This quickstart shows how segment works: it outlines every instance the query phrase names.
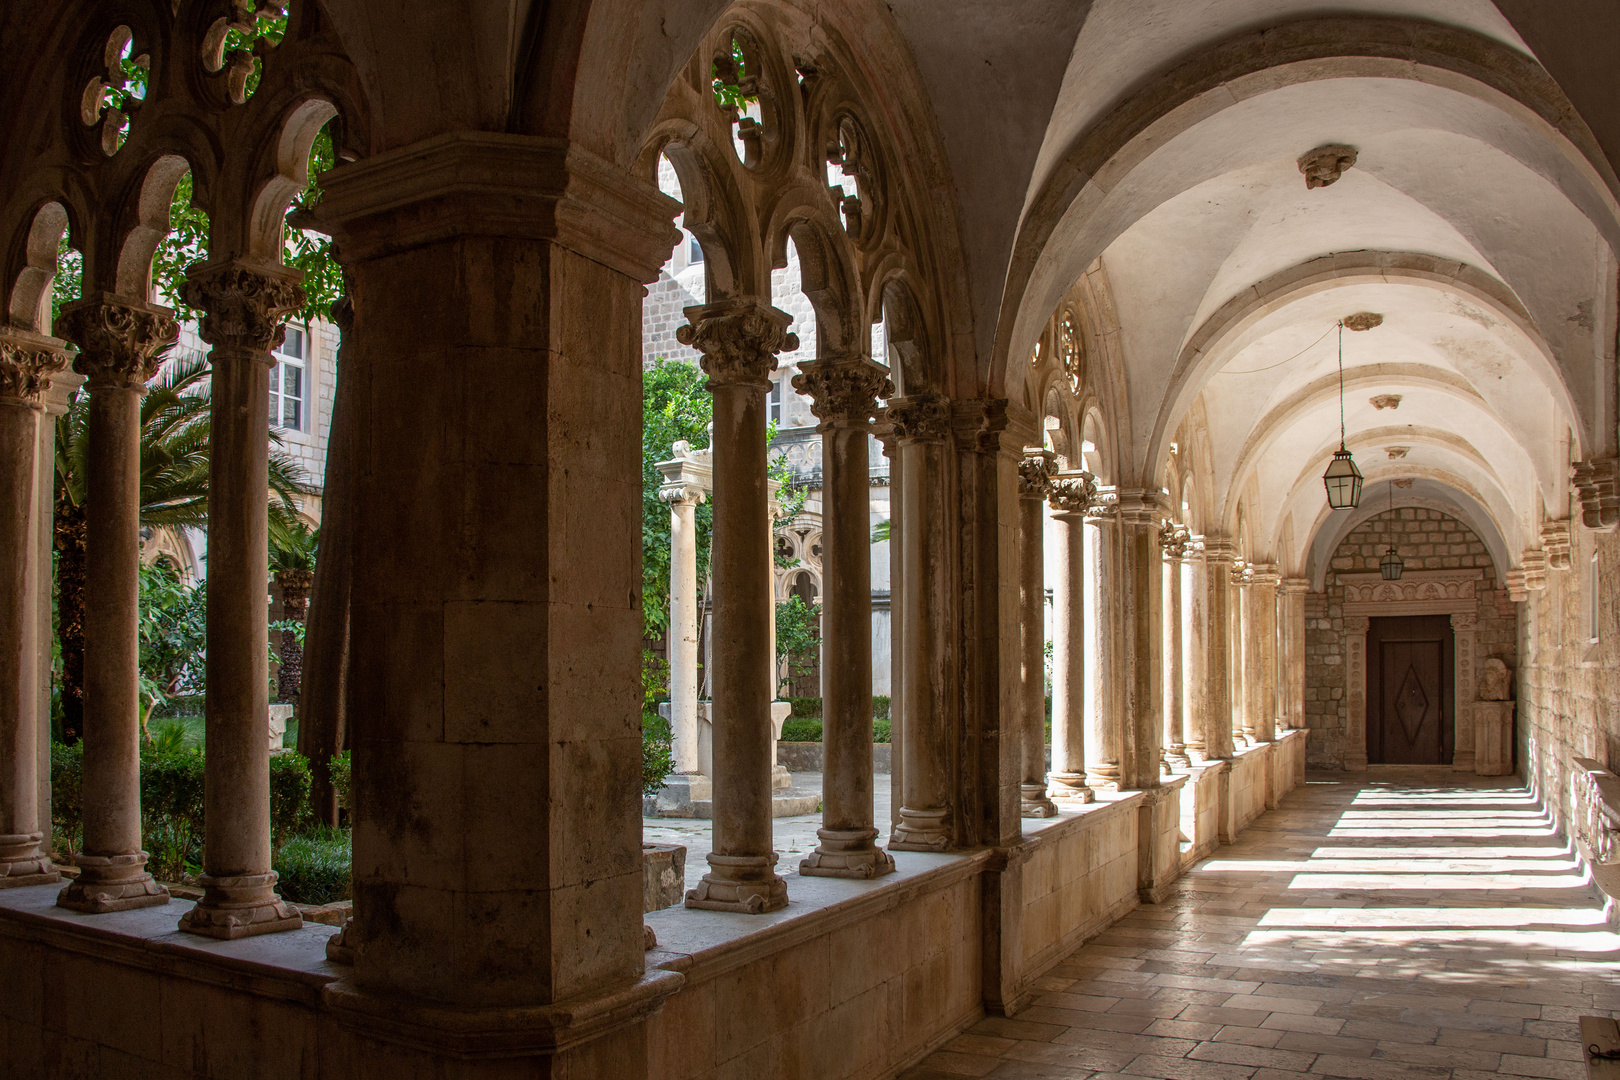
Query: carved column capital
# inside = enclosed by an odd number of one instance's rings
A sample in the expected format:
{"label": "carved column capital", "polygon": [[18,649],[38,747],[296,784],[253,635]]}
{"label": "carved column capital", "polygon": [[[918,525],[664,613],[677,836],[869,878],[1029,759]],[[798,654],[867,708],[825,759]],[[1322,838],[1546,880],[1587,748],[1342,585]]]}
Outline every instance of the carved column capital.
{"label": "carved column capital", "polygon": [[1345,616],[1343,621],[1344,629],[1347,635],[1365,635],[1370,627],[1370,616]]}
{"label": "carved column capital", "polygon": [[677,329],[677,340],[702,354],[701,366],[709,378],[709,389],[721,386],[743,386],[763,390],[769,388],[769,374],[777,368],[777,353],[798,349],[798,336],[786,330],[793,320],[791,315],[757,299],[744,298],[684,308],[687,324]]}
{"label": "carved column capital", "polygon": [[1614,457],[1594,460],[1573,462],[1571,475],[1580,504],[1582,526],[1595,531],[1610,531],[1620,524],[1620,465]]}
{"label": "carved column capital", "polygon": [[951,424],[959,450],[992,453],[1003,449],[1004,436],[1010,426],[1006,399],[990,399],[976,398],[951,402]]}
{"label": "carved column capital", "polygon": [[1046,498],[1050,490],[1052,474],[1056,471],[1056,456],[1053,452],[1037,447],[1024,447],[1024,454],[1019,463],[1018,493],[1021,498],[1041,500]]}
{"label": "carved column capital", "polygon": [[267,353],[280,345],[284,339],[286,317],[302,307],[305,300],[301,272],[282,268],[262,268],[235,260],[218,263],[206,263],[190,267],[181,291],[185,303],[203,312],[198,335],[211,345]]}
{"label": "carved column capital", "polygon": [[1192,535],[1187,525],[1167,521],[1159,530],[1158,541],[1164,556],[1168,560],[1175,561],[1185,558],[1192,549]]}
{"label": "carved column capital", "polygon": [[1085,511],[1085,515],[1088,520],[1117,520],[1120,512],[1117,490],[1111,486],[1098,486]]}
{"label": "carved column capital", "polygon": [[1251,564],[1249,568],[1249,578],[1252,584],[1263,587],[1276,588],[1282,583],[1282,577],[1275,564]]}
{"label": "carved column capital", "polygon": [[1051,478],[1048,496],[1050,507],[1060,514],[1084,514],[1090,507],[1097,496],[1097,486],[1093,475],[1085,471],[1055,473]]}
{"label": "carved column capital", "polygon": [[32,406],[40,405],[43,393],[49,389],[53,377],[66,369],[72,357],[63,341],[11,328],[0,328],[0,400],[8,400]]}
{"label": "carved column capital", "polygon": [[822,427],[868,427],[878,412],[877,398],[887,398],[895,390],[886,368],[865,356],[820,359],[800,364],[800,373],[792,378],[793,388],[811,398],[811,412],[823,422]]}
{"label": "carved column capital", "polygon": [[1310,592],[1310,580],[1306,578],[1285,577],[1280,580],[1279,587],[1279,593],[1286,595],[1304,594]]}
{"label": "carved column capital", "polygon": [[1454,612],[1449,617],[1452,628],[1458,630],[1472,629],[1476,627],[1478,618],[1477,613],[1467,612]]}
{"label": "carved column capital", "polygon": [[705,501],[706,494],[700,484],[689,482],[670,482],[660,486],[658,495],[659,501],[672,505],[690,504],[695,506]]}
{"label": "carved column capital", "polygon": [[941,442],[951,433],[951,404],[941,395],[929,393],[920,394],[889,398],[882,418],[891,426],[893,438],[901,443],[916,442]]}
{"label": "carved column capital", "polygon": [[80,352],[73,364],[75,371],[86,377],[91,390],[100,387],[141,388],[155,375],[162,362],[161,352],[178,338],[178,325],[170,309],[105,293],[97,293],[63,307],[55,325],[64,337],[78,345]]}

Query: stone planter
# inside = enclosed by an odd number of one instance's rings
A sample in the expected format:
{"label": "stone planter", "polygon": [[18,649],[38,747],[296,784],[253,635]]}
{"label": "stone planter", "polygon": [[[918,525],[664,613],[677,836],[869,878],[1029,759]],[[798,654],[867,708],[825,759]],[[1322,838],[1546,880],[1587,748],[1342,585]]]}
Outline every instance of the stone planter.
{"label": "stone planter", "polygon": [[273,752],[282,748],[287,726],[293,715],[295,706],[289,703],[270,703],[269,708],[268,729],[269,749]]}
{"label": "stone planter", "polygon": [[680,845],[643,843],[644,876],[644,912],[659,910],[681,903],[684,897],[684,871],[686,848]]}

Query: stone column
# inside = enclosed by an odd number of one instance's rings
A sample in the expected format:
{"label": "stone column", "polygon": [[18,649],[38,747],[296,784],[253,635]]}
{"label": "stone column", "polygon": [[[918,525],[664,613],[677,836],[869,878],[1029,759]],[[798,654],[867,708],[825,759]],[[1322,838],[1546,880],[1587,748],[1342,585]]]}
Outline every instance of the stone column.
{"label": "stone column", "polygon": [[1264,743],[1274,741],[1278,714],[1279,687],[1278,670],[1278,588],[1282,578],[1273,565],[1255,566],[1249,591],[1250,609],[1246,622],[1252,629],[1248,642],[1252,662],[1247,673],[1250,690],[1248,714],[1253,724],[1255,741]]}
{"label": "stone column", "polygon": [[1368,766],[1366,726],[1366,648],[1370,619],[1366,616],[1346,615],[1343,619],[1346,650],[1345,667],[1346,736],[1344,755],[1346,771],[1365,771]]}
{"label": "stone column", "polygon": [[903,759],[898,818],[890,839],[891,850],[938,851],[952,846],[952,793],[949,713],[950,683],[946,673],[948,654],[940,641],[947,628],[947,532],[933,526],[949,512],[939,494],[938,484],[945,465],[946,443],[950,430],[950,410],[945,398],[930,393],[890,398],[885,413],[895,445],[893,471],[897,474],[891,516],[891,579],[896,581],[893,648],[900,651],[899,676],[893,695],[905,728],[900,746]]}
{"label": "stone column", "polygon": [[1095,797],[1087,782],[1085,752],[1086,659],[1085,654],[1085,512],[1096,492],[1095,481],[1088,472],[1062,473],[1052,479],[1050,501],[1057,526],[1054,534],[1060,570],[1053,585],[1053,694],[1052,761],[1049,779],[1051,798],[1089,802]]}
{"label": "stone column", "polygon": [[38,559],[36,520],[43,511],[36,474],[43,394],[54,375],[67,367],[69,356],[58,340],[13,329],[0,329],[0,888],[49,883],[59,880],[44,844],[39,796],[39,727],[42,721],[37,682],[40,673],[34,604],[42,574],[48,577],[50,562]]}
{"label": "stone column", "polygon": [[1475,725],[1473,720],[1476,697],[1478,615],[1473,612],[1461,612],[1450,615],[1450,622],[1454,632],[1454,722],[1455,728],[1453,766],[1458,772],[1474,772],[1476,765]]}
{"label": "stone column", "polygon": [[894,871],[893,859],[875,843],[878,833],[874,823],[870,497],[869,438],[878,400],[895,392],[886,369],[865,356],[825,358],[802,364],[792,386],[811,398],[812,410],[821,422],[823,473],[823,599],[822,686],[825,754],[823,812],[817,849],[801,862],[801,875],[870,878]]}
{"label": "stone column", "polygon": [[49,853],[52,849],[51,727],[54,617],[53,579],[43,568],[51,566],[55,540],[55,420],[66,413],[73,394],[84,384],[84,377],[69,370],[55,374],[42,396],[43,415],[36,444],[35,485],[38,511],[35,518],[36,566],[42,569],[34,575],[32,614],[35,628],[36,676],[35,688],[38,742],[37,790],[38,826],[43,835],[42,850]]}
{"label": "stone column", "polygon": [[81,875],[61,892],[57,904],[75,910],[100,913],[168,903],[169,895],[145,869],[147,854],[141,848],[138,687],[140,403],[146,383],[161,365],[160,351],[177,339],[178,327],[169,309],[100,292],[64,307],[57,322],[62,334],[81,348],[73,367],[86,378],[89,392],[86,511],[85,706],[82,777],[83,843],[75,861]]}
{"label": "stone column", "polygon": [[1190,533],[1185,526],[1170,524],[1160,531],[1160,542],[1163,555],[1162,577],[1163,644],[1164,762],[1167,773],[1173,764],[1185,767],[1191,764],[1186,745],[1183,691],[1184,637],[1182,602],[1182,567],[1190,545]]}
{"label": "stone column", "polygon": [[710,869],[686,899],[686,906],[757,914],[780,909],[788,903],[785,882],[775,872],[771,809],[774,746],[770,713],[774,674],[770,670],[773,589],[761,571],[769,556],[769,535],[760,525],[768,512],[765,397],[778,352],[797,348],[797,337],[786,330],[792,317],[759,300],[741,299],[685,309],[689,323],[678,331],[678,340],[700,352],[714,404],[713,469],[714,486],[713,567],[713,850],[708,857]]}
{"label": "stone column", "polygon": [[1083,602],[1085,623],[1086,695],[1085,701],[1087,761],[1092,782],[1118,788],[1120,780],[1122,748],[1122,718],[1116,643],[1116,606],[1118,594],[1117,521],[1118,508],[1113,491],[1100,492],[1086,513],[1084,562],[1085,578]]}
{"label": "stone column", "polygon": [[199,334],[210,345],[212,417],[207,601],[205,823],[203,898],[180,921],[181,930],[226,940],[299,928],[302,916],[277,896],[272,862],[266,718],[268,714],[268,623],[264,599],[268,550],[268,382],[272,351],[284,338],[284,318],[302,305],[301,274],[281,268],[223,260],[191,268],[184,289],[185,301],[203,313]]}
{"label": "stone column", "polygon": [[1119,492],[1122,564],[1119,618],[1123,628],[1125,709],[1124,742],[1120,785],[1122,789],[1141,790],[1158,787],[1163,751],[1162,649],[1163,643],[1163,560],[1159,537],[1163,521],[1156,490],[1137,489]]}
{"label": "stone column", "polygon": [[1231,645],[1231,614],[1232,574],[1235,552],[1231,543],[1217,538],[1205,537],[1204,579],[1206,584],[1205,663],[1205,715],[1204,734],[1206,757],[1213,760],[1230,759],[1234,754]]}
{"label": "stone column", "polygon": [[1280,718],[1284,729],[1299,730],[1305,728],[1304,707],[1306,657],[1305,599],[1309,589],[1309,580],[1304,578],[1283,578],[1279,587],[1279,674]]}
{"label": "stone column", "polygon": [[[696,563],[697,554],[695,508],[706,499],[703,487],[683,475],[671,477],[666,469],[666,481],[660,488],[660,499],[670,507],[671,529],[671,562],[668,641],[670,717],[675,773],[686,775],[699,774],[698,733],[699,602]],[[680,468],[687,463],[678,460],[667,464]]]}
{"label": "stone column", "polygon": [[1255,670],[1254,599],[1251,566],[1240,560],[1234,564],[1232,575],[1233,595],[1230,610],[1231,625],[1230,652],[1232,669],[1231,690],[1233,713],[1232,723],[1234,744],[1252,746],[1255,742],[1253,679]]}
{"label": "stone column", "polygon": [[1042,818],[1054,816],[1057,810],[1046,792],[1045,682],[1045,624],[1044,547],[1045,503],[1050,490],[1050,476],[1055,467],[1055,454],[1037,447],[1027,447],[1019,469],[1019,635],[1021,670],[1019,722],[1020,730],[1020,816]]}
{"label": "stone column", "polygon": [[1189,760],[1197,762],[1208,758],[1206,736],[1208,708],[1207,645],[1206,637],[1207,579],[1202,537],[1192,537],[1189,542],[1188,554],[1181,561],[1180,585],[1182,612],[1182,668],[1181,672],[1184,732]]}

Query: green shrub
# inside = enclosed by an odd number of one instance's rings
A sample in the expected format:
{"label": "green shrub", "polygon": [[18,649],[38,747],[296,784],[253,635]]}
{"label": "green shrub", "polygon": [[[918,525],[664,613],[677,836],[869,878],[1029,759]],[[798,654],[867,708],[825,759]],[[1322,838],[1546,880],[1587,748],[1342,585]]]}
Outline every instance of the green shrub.
{"label": "green shrub", "polygon": [[345,749],[332,757],[329,765],[332,784],[335,790],[339,806],[352,813],[352,775],[351,752]]}
{"label": "green shrub", "polygon": [[887,717],[874,720],[874,742],[882,744],[890,743],[892,734],[891,722]]}
{"label": "green shrub", "polygon": [[889,720],[891,716],[891,698],[887,696],[873,696],[873,711],[875,719]]}
{"label": "green shrub", "polygon": [[51,746],[51,811],[54,848],[62,856],[70,856],[78,851],[82,838],[82,745],[69,746],[54,741]]}
{"label": "green shrub", "polygon": [[822,714],[822,699],[818,697],[790,697],[785,699],[791,707],[790,717],[794,719],[821,718]]}
{"label": "green shrub", "polygon": [[668,775],[673,771],[672,740],[669,724],[658,712],[648,711],[643,713],[643,727],[642,788],[645,795],[653,795],[657,793]]}
{"label": "green shrub", "polygon": [[290,751],[271,755],[269,768],[272,841],[278,847],[292,836],[312,828],[315,824],[310,800],[312,781],[307,759],[295,752]]}
{"label": "green shrub", "polygon": [[[804,719],[790,719],[784,722],[780,741],[793,742],[821,742],[823,735],[823,725],[820,717]],[[819,706],[819,699],[811,699],[817,701]]]}
{"label": "green shrub", "polygon": [[351,898],[352,846],[350,833],[344,830],[323,829],[290,838],[277,852],[272,866],[279,876],[278,891],[284,900],[309,905],[321,905]]}
{"label": "green shrub", "polygon": [[178,881],[188,872],[196,873],[201,867],[204,836],[204,765],[202,751],[197,749],[161,752],[145,747],[141,756],[141,779],[142,843],[149,854],[148,871],[162,881]]}

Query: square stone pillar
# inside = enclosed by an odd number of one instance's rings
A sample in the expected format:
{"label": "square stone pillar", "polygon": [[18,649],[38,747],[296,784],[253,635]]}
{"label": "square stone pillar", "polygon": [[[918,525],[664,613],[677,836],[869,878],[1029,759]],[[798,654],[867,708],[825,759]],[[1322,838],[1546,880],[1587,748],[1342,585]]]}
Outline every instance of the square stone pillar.
{"label": "square stone pillar", "polygon": [[1232,663],[1233,643],[1231,639],[1233,586],[1231,581],[1235,552],[1230,542],[1214,537],[1205,537],[1206,626],[1205,672],[1206,700],[1204,733],[1206,757],[1213,760],[1230,759],[1234,753],[1233,736]]}
{"label": "square stone pillar", "polygon": [[514,135],[466,132],[380,153],[326,173],[319,217],[335,233],[352,279],[357,468],[352,621],[351,731],[354,744],[354,921],[345,933],[355,968],[323,993],[360,1045],[398,1041],[456,1060],[478,1055],[534,1059],[525,1074],[644,1076],[646,1018],[682,980],[671,972],[645,972],[640,797],[640,528],[641,298],[679,236],[672,223],[679,204],[575,144]]}
{"label": "square stone pillar", "polygon": [[1343,620],[1345,640],[1345,678],[1346,728],[1344,758],[1346,771],[1365,771],[1368,766],[1366,724],[1367,716],[1366,656],[1367,636],[1371,621],[1365,616],[1346,616]]}
{"label": "square stone pillar", "polygon": [[1136,489],[1119,492],[1119,513],[1122,553],[1118,615],[1123,633],[1123,689],[1126,696],[1123,756],[1120,787],[1127,789],[1150,789],[1158,786],[1163,749],[1163,559],[1159,535],[1164,519],[1157,490]]}
{"label": "square stone pillar", "polygon": [[[1461,772],[1476,772],[1476,734],[1478,729],[1473,708],[1476,698],[1478,618],[1476,613],[1452,613],[1450,620],[1454,633],[1454,716],[1455,730],[1453,768]],[[1511,763],[1511,751],[1506,759]]]}
{"label": "square stone pillar", "polygon": [[1286,729],[1297,730],[1305,728],[1305,679],[1306,659],[1305,598],[1309,590],[1309,580],[1304,578],[1284,578],[1279,587],[1279,648],[1280,720]]}
{"label": "square stone pillar", "polygon": [[1248,603],[1245,620],[1246,648],[1250,661],[1246,666],[1248,713],[1255,741],[1265,743],[1273,741],[1279,712],[1278,645],[1278,589],[1281,579],[1274,566],[1256,565],[1246,591]]}

